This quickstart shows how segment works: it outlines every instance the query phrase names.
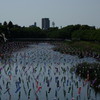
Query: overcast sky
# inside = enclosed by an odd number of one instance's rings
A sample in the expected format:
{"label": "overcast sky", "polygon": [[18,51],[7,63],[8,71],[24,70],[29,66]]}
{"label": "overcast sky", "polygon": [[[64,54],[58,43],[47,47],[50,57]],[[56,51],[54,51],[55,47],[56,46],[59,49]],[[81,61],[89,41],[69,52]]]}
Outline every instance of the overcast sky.
{"label": "overcast sky", "polygon": [[17,24],[21,26],[28,26],[34,24],[34,22],[37,22],[37,26],[41,27],[41,18],[50,18],[50,22],[54,21],[56,26],[60,27],[61,26],[63,27],[68,25],[83,24],[89,24],[87,25],[93,26],[100,27],[100,0],[0,0],[0,22],[3,23],[5,21],[10,22],[8,21],[12,21],[15,24]]}

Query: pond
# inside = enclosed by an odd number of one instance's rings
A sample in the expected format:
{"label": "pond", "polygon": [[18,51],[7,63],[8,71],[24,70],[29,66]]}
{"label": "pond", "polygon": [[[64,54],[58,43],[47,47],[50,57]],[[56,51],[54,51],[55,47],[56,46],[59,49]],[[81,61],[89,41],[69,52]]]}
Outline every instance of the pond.
{"label": "pond", "polygon": [[67,54],[62,54],[58,52],[53,51],[52,49],[54,46],[48,43],[42,43],[36,44],[34,43],[30,45],[29,44],[28,48],[22,49],[18,51],[13,53],[9,59],[0,59],[0,100],[100,100],[100,94],[95,92],[89,85],[89,82],[88,82],[84,85],[83,86],[84,81],[85,80],[83,80],[73,72],[70,72],[70,68],[79,63],[85,62],[89,62],[92,63],[97,61],[93,58],[85,58],[81,59],[76,56],[66,55]]}

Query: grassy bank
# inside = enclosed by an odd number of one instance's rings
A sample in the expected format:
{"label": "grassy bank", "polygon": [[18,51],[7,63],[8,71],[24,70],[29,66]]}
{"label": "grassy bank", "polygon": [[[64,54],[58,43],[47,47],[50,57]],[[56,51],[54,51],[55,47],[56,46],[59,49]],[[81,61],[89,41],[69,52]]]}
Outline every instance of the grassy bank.
{"label": "grassy bank", "polygon": [[80,41],[72,41],[70,42],[64,42],[64,45],[68,45],[73,48],[81,50],[85,50],[95,52],[100,54],[100,43],[98,42],[94,42]]}
{"label": "grassy bank", "polygon": [[65,41],[61,43],[57,43],[55,48],[54,49],[55,51],[59,51],[59,52],[73,55],[76,55],[82,58],[82,57],[86,56],[87,57],[93,57],[99,60],[100,60],[100,44],[98,42],[94,42],[80,41]]}

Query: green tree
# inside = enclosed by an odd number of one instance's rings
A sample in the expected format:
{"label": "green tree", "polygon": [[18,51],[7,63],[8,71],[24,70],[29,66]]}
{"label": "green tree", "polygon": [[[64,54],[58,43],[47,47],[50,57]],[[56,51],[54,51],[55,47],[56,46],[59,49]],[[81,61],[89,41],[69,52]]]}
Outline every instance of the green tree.
{"label": "green tree", "polygon": [[5,26],[7,26],[7,22],[5,20],[3,24]]}
{"label": "green tree", "polygon": [[13,26],[13,23],[10,21],[9,20],[8,27],[10,30]]}

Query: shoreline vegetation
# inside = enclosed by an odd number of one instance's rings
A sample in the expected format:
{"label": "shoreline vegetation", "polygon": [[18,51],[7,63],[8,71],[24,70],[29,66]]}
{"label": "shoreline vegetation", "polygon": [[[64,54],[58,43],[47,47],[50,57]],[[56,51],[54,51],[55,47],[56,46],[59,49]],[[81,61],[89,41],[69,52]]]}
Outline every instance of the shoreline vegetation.
{"label": "shoreline vegetation", "polygon": [[95,42],[81,41],[65,41],[63,42],[59,43],[61,42],[59,42],[55,44],[54,43],[55,47],[53,49],[54,51],[58,51],[65,54],[76,55],[80,58],[87,57],[92,57],[98,60],[99,62],[100,60],[100,45],[97,41],[95,44]]}
{"label": "shoreline vegetation", "polygon": [[74,70],[75,74],[76,74],[80,77],[84,79],[84,81],[83,85],[84,87],[87,83],[88,81],[89,83],[89,84],[92,88],[96,89],[94,90],[100,93],[100,63],[89,63],[83,62],[85,63],[76,64],[78,65],[74,66],[71,68],[71,72],[73,72]]}

